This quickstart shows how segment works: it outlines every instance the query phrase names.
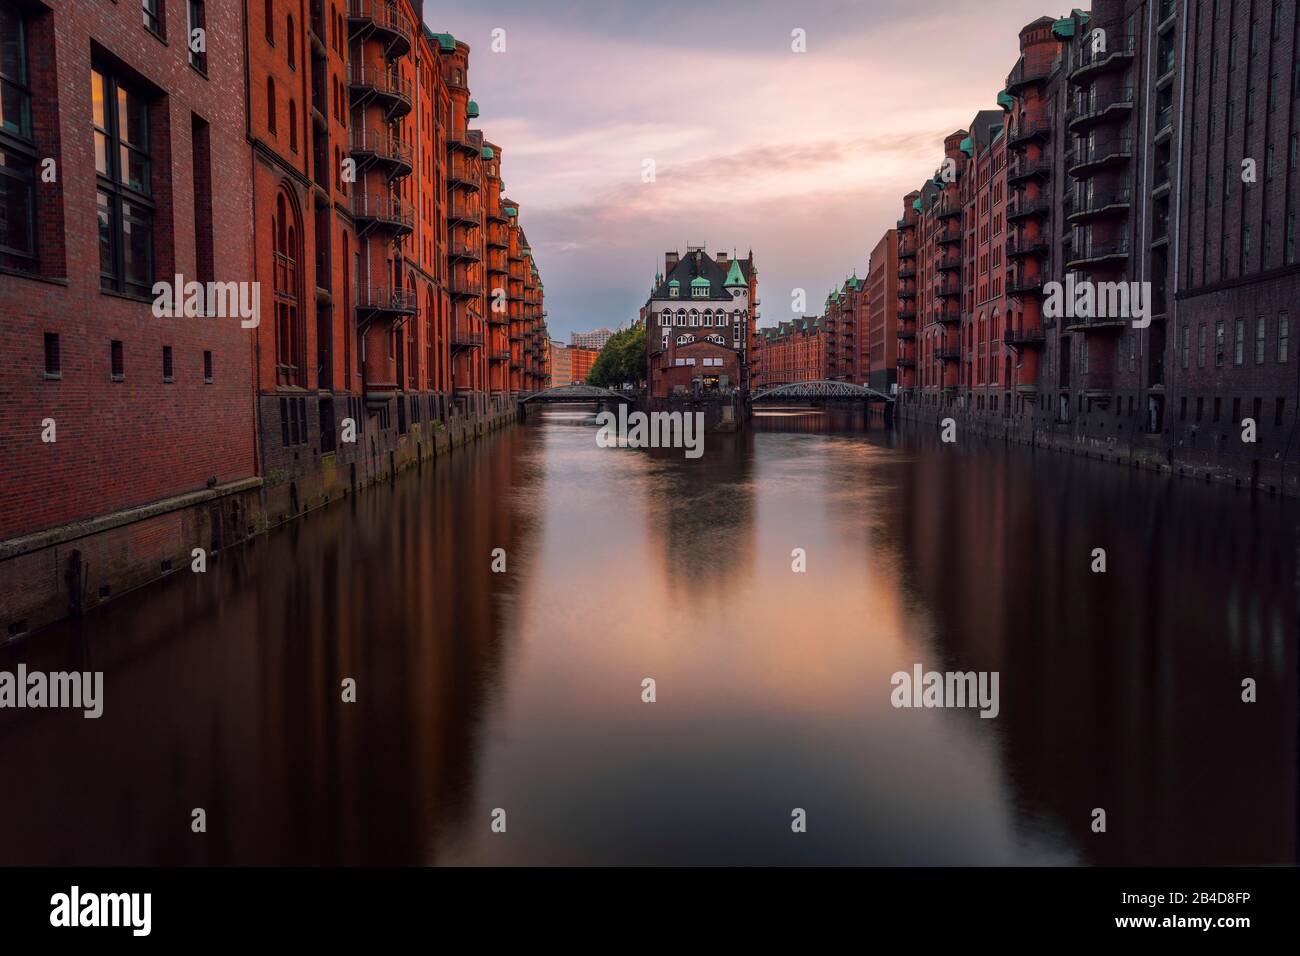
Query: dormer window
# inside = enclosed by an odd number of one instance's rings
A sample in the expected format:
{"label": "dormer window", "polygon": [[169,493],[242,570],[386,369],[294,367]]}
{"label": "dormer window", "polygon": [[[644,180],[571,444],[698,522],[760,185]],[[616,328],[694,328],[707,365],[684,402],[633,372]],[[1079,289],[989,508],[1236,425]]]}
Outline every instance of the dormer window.
{"label": "dormer window", "polygon": [[692,296],[698,298],[708,298],[710,291],[709,287],[706,284],[692,287]]}
{"label": "dormer window", "polygon": [[669,288],[669,296],[676,299],[679,295],[679,289],[676,285]]}

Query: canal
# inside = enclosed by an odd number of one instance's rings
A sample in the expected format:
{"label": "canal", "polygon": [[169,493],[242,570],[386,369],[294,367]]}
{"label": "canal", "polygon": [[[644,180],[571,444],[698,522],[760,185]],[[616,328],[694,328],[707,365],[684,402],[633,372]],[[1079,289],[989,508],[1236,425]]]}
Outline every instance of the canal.
{"label": "canal", "polygon": [[[0,668],[104,671],[104,716],[91,721],[72,711],[0,710],[0,864],[1265,864],[1297,860],[1296,509],[1288,502],[1056,454],[939,444],[927,434],[861,433],[823,412],[773,410],[741,436],[709,436],[703,457],[597,447],[590,410],[561,408],[213,559],[205,575],[186,572],[114,602],[105,610],[0,649]],[[999,714],[989,720],[970,708],[894,708],[891,674],[924,670],[998,672]],[[191,832],[193,809],[206,811],[206,833]],[[791,832],[794,809],[806,811],[806,833]],[[1257,702],[1242,702],[1244,679],[1256,681]],[[356,702],[342,701],[343,680],[355,680]],[[1096,548],[1105,549],[1106,573],[1092,572]],[[505,572],[493,573],[493,549],[504,549]],[[1094,809],[1105,809],[1106,832],[1094,832]],[[802,549],[807,571],[792,571],[794,549]],[[643,702],[644,679],[654,679],[655,702]]]}

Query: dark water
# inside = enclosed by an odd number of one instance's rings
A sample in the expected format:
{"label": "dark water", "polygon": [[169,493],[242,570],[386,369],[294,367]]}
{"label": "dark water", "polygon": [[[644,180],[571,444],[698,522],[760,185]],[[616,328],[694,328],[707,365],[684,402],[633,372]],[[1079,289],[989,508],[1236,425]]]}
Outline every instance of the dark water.
{"label": "dark water", "polygon": [[[561,410],[214,560],[205,576],[186,573],[0,653],[0,666],[105,671],[105,715],[95,722],[67,712],[0,711],[0,863],[504,863],[1229,864],[1295,862],[1297,816],[1295,510],[1285,502],[1046,453],[941,446],[922,436],[835,431],[822,414],[772,414],[744,436],[709,438],[703,459],[598,447],[586,412]],[[928,669],[998,671],[1001,714],[989,720],[968,709],[893,709],[889,676],[918,662]],[[190,832],[192,808],[207,810],[208,833]],[[1258,703],[1240,702],[1243,678],[1258,681]],[[342,703],[340,682],[354,677],[359,701]],[[506,549],[507,573],[491,573],[492,549]],[[807,573],[791,573],[792,548],[807,552]],[[807,833],[791,833],[792,809],[807,811]],[[1107,549],[1107,574],[1089,571],[1097,547]],[[1107,832],[1091,832],[1093,808],[1107,810]],[[641,702],[644,677],[657,681],[657,702]],[[506,810],[506,833],[491,831],[493,809]]]}

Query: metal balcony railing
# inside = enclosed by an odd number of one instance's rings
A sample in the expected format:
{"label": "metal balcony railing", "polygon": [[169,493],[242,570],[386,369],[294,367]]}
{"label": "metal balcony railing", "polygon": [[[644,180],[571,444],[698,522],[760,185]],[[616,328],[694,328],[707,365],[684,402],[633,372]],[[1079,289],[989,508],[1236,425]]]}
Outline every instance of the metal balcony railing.
{"label": "metal balcony railing", "polygon": [[370,220],[383,225],[407,229],[413,228],[414,218],[414,208],[412,204],[399,198],[386,195],[366,195],[354,194],[352,198],[352,209],[354,218],[358,220]]}
{"label": "metal balcony railing", "polygon": [[350,148],[352,153],[367,157],[372,156],[383,161],[410,169],[412,165],[413,150],[410,144],[403,141],[394,134],[382,129],[359,127],[352,130]]}
{"label": "metal balcony railing", "polygon": [[404,106],[408,112],[412,101],[411,83],[395,71],[373,65],[368,66],[360,63],[352,63],[349,73],[349,87],[356,94],[368,94],[380,96],[390,101],[395,106]]}

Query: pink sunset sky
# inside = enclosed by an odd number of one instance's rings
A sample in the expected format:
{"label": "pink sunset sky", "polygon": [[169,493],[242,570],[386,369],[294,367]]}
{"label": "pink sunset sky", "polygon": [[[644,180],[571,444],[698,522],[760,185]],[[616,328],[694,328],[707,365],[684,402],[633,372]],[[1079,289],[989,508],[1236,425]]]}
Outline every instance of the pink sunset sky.
{"label": "pink sunset sky", "polygon": [[[424,3],[430,29],[449,32],[471,45],[470,86],[482,114],[476,125],[503,148],[506,194],[516,201],[542,277],[551,336],[567,341],[569,332],[624,324],[635,318],[665,251],[704,243],[708,249],[755,253],[764,327],[790,318],[793,289],[806,289],[809,314],[817,314],[828,291],[854,271],[864,276],[870,250],[902,212],[902,197],[938,168],[944,135],[967,125],[977,110],[990,109],[1018,55],[1018,31],[1037,16],[1069,13],[1031,0],[806,0],[802,2],[625,2],[602,0],[566,3],[483,0],[450,8]],[[792,53],[792,30],[805,30],[807,53]],[[643,160],[655,160],[656,181],[642,182]],[[505,52],[492,52],[493,29],[504,29]]]}

